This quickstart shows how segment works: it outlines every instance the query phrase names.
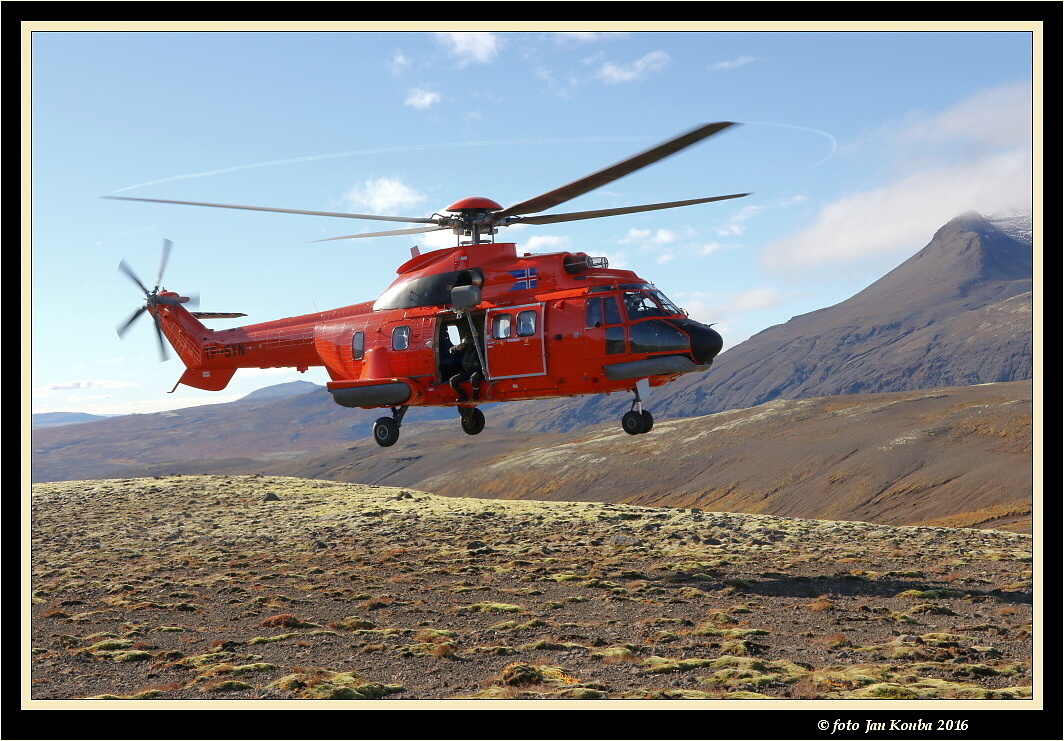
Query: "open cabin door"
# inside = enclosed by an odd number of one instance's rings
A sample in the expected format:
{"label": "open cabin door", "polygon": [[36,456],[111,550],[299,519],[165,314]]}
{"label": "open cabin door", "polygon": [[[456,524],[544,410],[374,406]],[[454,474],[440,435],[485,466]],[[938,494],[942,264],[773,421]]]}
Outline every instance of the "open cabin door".
{"label": "open cabin door", "polygon": [[520,306],[492,309],[487,312],[485,324],[486,376],[491,380],[546,375],[546,368],[543,319],[543,303]]}

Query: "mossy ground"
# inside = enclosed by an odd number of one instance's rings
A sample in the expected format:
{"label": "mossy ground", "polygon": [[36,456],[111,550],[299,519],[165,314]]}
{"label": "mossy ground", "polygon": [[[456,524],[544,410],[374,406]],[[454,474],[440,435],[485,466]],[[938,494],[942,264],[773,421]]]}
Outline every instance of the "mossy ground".
{"label": "mossy ground", "polygon": [[409,490],[257,476],[184,477],[36,484],[32,499],[31,697],[35,699],[246,700],[348,700],[523,699],[642,700],[1027,699],[1033,685],[1031,538],[1011,533],[943,528],[909,528],[589,503],[451,499]]}

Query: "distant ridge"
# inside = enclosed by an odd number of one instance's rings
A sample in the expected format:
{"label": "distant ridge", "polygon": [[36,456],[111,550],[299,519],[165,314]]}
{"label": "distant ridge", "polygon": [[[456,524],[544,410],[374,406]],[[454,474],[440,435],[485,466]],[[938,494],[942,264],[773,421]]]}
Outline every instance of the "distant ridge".
{"label": "distant ridge", "polygon": [[239,402],[276,400],[308,393],[315,391],[324,391],[324,386],[305,381],[294,381],[286,383],[265,387],[254,391],[241,398]]}
{"label": "distant ridge", "polygon": [[69,412],[50,412],[46,413],[31,414],[31,426],[34,428],[41,428],[83,423],[107,419],[108,415],[96,415],[83,413]]}

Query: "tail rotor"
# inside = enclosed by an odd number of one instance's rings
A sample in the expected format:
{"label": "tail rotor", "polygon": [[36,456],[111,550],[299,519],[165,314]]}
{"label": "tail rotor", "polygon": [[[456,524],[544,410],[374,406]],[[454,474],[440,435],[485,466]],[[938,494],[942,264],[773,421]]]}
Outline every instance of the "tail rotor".
{"label": "tail rotor", "polygon": [[165,293],[160,295],[162,280],[172,247],[172,242],[164,239],[162,253],[154,287],[149,289],[132,268],[123,259],[119,265],[119,271],[126,275],[143,293],[145,297],[145,304],[133,312],[131,316],[116,328],[119,337],[123,337],[145,312],[149,313],[153,317],[159,350],[160,360],[165,361],[169,356],[158,313],[155,309],[162,305],[174,305],[190,303],[193,299],[188,297]]}

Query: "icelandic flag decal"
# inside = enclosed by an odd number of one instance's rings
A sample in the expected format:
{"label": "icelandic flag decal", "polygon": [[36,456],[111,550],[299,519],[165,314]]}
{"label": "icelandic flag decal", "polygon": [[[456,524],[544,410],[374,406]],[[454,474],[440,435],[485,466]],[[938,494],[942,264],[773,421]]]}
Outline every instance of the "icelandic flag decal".
{"label": "icelandic flag decal", "polygon": [[514,283],[510,290],[525,290],[537,287],[536,268],[528,268],[528,269],[513,271],[508,271],[510,275],[514,277]]}

